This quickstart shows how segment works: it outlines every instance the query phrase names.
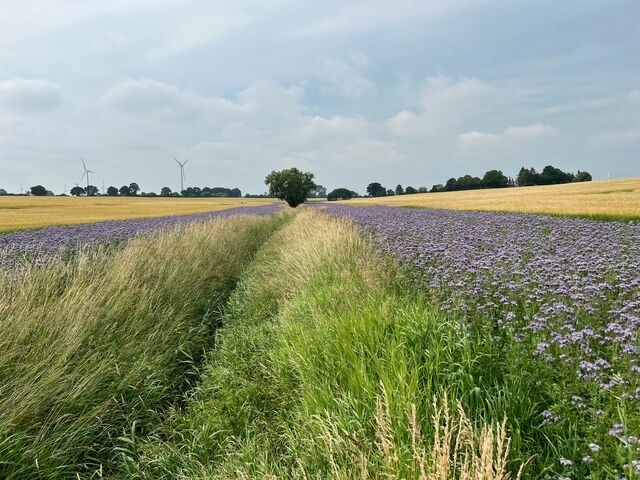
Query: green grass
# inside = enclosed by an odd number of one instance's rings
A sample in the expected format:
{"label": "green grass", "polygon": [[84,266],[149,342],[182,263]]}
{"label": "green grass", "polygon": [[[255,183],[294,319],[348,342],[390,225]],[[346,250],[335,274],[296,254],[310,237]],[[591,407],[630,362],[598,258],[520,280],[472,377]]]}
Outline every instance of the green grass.
{"label": "green grass", "polygon": [[[91,250],[26,274],[22,283],[0,283],[0,478],[63,478],[212,479],[245,478],[480,480],[517,478],[524,464],[524,478],[557,478],[559,458],[581,458],[590,425],[577,422],[558,404],[571,372],[540,368],[509,335],[501,335],[491,315],[471,312],[465,319],[439,308],[446,291],[416,290],[408,279],[413,276],[376,251],[354,225],[311,208],[264,218],[236,218],[136,240],[118,248]],[[618,451],[604,446],[589,479],[604,480],[614,474]],[[555,425],[543,425],[541,413],[552,405],[562,418]],[[605,406],[608,416],[636,416],[621,404]],[[585,467],[571,466],[572,478],[585,478]]]}
{"label": "green grass", "polygon": [[[506,379],[500,360],[500,349],[493,345],[490,333],[469,330],[464,324],[444,315],[424,297],[407,287],[395,265],[377,255],[352,225],[306,211],[279,232],[264,247],[230,299],[217,348],[211,354],[200,383],[186,409],[176,409],[171,419],[149,438],[132,441],[127,474],[133,478],[420,478],[420,469],[433,467],[434,452],[421,461],[419,443],[429,453],[437,429],[431,418],[437,406],[460,403],[472,416],[475,431],[503,420],[506,414],[520,415],[525,423],[537,414],[535,400],[528,392],[526,379]],[[509,469],[516,471],[523,460],[524,443],[516,433]]]}
{"label": "green grass", "polygon": [[166,234],[135,239],[123,248],[90,250],[27,273],[18,283],[9,277],[0,277],[0,464],[0,479],[88,477],[117,473],[122,450],[131,435],[141,435],[162,421],[164,411],[182,400],[196,379],[197,367],[205,351],[212,346],[221,306],[260,246],[286,219],[282,215],[269,218],[235,218],[176,230]]}

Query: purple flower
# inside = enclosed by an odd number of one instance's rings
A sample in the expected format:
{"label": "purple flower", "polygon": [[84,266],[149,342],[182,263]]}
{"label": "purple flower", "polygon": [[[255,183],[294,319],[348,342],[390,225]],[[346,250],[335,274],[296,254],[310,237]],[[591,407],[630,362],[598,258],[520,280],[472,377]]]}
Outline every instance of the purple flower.
{"label": "purple flower", "polygon": [[559,461],[562,466],[565,467],[572,466],[573,464],[574,463],[570,460],[562,457],[560,457]]}
{"label": "purple flower", "polygon": [[624,433],[624,429],[622,424],[617,423],[613,425],[613,426],[609,431],[609,435],[613,437],[617,437]]}
{"label": "purple flower", "polygon": [[592,451],[590,452],[596,453],[600,451],[601,449],[601,448],[598,444],[591,442],[593,443],[589,443],[588,448]]}

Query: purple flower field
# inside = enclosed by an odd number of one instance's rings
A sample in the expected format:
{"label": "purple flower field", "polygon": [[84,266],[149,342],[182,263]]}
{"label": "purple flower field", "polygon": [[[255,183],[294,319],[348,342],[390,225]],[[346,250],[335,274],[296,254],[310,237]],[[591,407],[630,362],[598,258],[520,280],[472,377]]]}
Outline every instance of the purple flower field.
{"label": "purple flower field", "polygon": [[[377,246],[405,264],[420,288],[425,289],[442,303],[444,310],[457,312],[472,325],[490,326],[497,340],[507,339],[516,345],[515,361],[534,366],[535,374],[556,386],[553,401],[540,420],[543,425],[559,422],[565,414],[593,424],[593,436],[610,436],[622,446],[629,438],[639,437],[640,388],[640,226],[638,222],[605,222],[583,219],[521,214],[474,212],[384,207],[350,207],[330,204],[325,207],[329,213],[350,218],[371,234]],[[628,425],[623,428],[619,417],[627,415]]]}
{"label": "purple flower field", "polygon": [[25,261],[44,264],[51,256],[93,245],[119,243],[138,235],[148,234],[170,229],[180,225],[195,223],[238,215],[266,215],[271,214],[279,210],[281,206],[276,204],[256,207],[244,207],[194,214],[102,222],[67,226],[45,227],[47,228],[19,231],[0,235],[0,268],[12,268]]}

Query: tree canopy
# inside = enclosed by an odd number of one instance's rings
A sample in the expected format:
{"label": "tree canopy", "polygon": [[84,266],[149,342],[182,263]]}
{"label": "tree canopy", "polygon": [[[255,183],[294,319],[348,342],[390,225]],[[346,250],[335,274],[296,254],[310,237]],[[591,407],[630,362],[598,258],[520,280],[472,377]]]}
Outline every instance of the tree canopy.
{"label": "tree canopy", "polygon": [[47,195],[47,191],[45,187],[41,185],[31,186],[30,191],[31,195],[36,196],[45,196]]}
{"label": "tree canopy", "polygon": [[313,181],[314,175],[309,172],[303,172],[295,168],[291,168],[279,171],[273,171],[265,178],[265,183],[269,188],[269,195],[285,201],[292,207],[296,207],[301,204],[304,203],[310,191],[317,186]]}
{"label": "tree canopy", "polygon": [[71,188],[70,193],[73,196],[80,196],[85,194],[85,190],[84,188],[79,186],[74,186],[76,187]]}
{"label": "tree canopy", "polygon": [[342,200],[346,200],[357,197],[358,195],[357,193],[346,188],[337,188],[330,192],[327,196],[327,200],[330,201]]}
{"label": "tree canopy", "polygon": [[384,196],[388,193],[387,192],[386,188],[382,186],[379,182],[373,182],[368,185],[366,189],[367,194],[372,197],[377,197]]}

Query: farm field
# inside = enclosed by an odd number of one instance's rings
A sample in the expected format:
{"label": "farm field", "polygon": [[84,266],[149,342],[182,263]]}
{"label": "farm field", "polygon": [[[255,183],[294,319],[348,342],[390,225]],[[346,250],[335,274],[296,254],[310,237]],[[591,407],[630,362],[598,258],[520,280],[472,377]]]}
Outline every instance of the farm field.
{"label": "farm field", "polygon": [[[457,480],[640,478],[640,223],[508,213],[356,206],[343,202],[291,208],[269,205],[163,219],[120,221],[121,233],[106,233],[102,224],[0,234],[0,256],[11,249],[34,266],[17,275],[0,270],[0,478],[279,479],[291,478]],[[37,241],[37,233],[56,232],[45,240],[65,248],[18,250]]]}
{"label": "farm field", "polygon": [[103,221],[156,217],[207,212],[245,206],[257,206],[274,202],[270,199],[220,198],[176,198],[110,197],[45,197],[23,196],[0,196],[0,232],[4,232],[57,225],[79,224]]}
{"label": "farm field", "polygon": [[433,193],[371,198],[360,198],[350,200],[344,203],[366,206],[378,205],[486,211],[504,211],[579,216],[603,219],[640,219],[640,178],[625,179],[543,186]]}

